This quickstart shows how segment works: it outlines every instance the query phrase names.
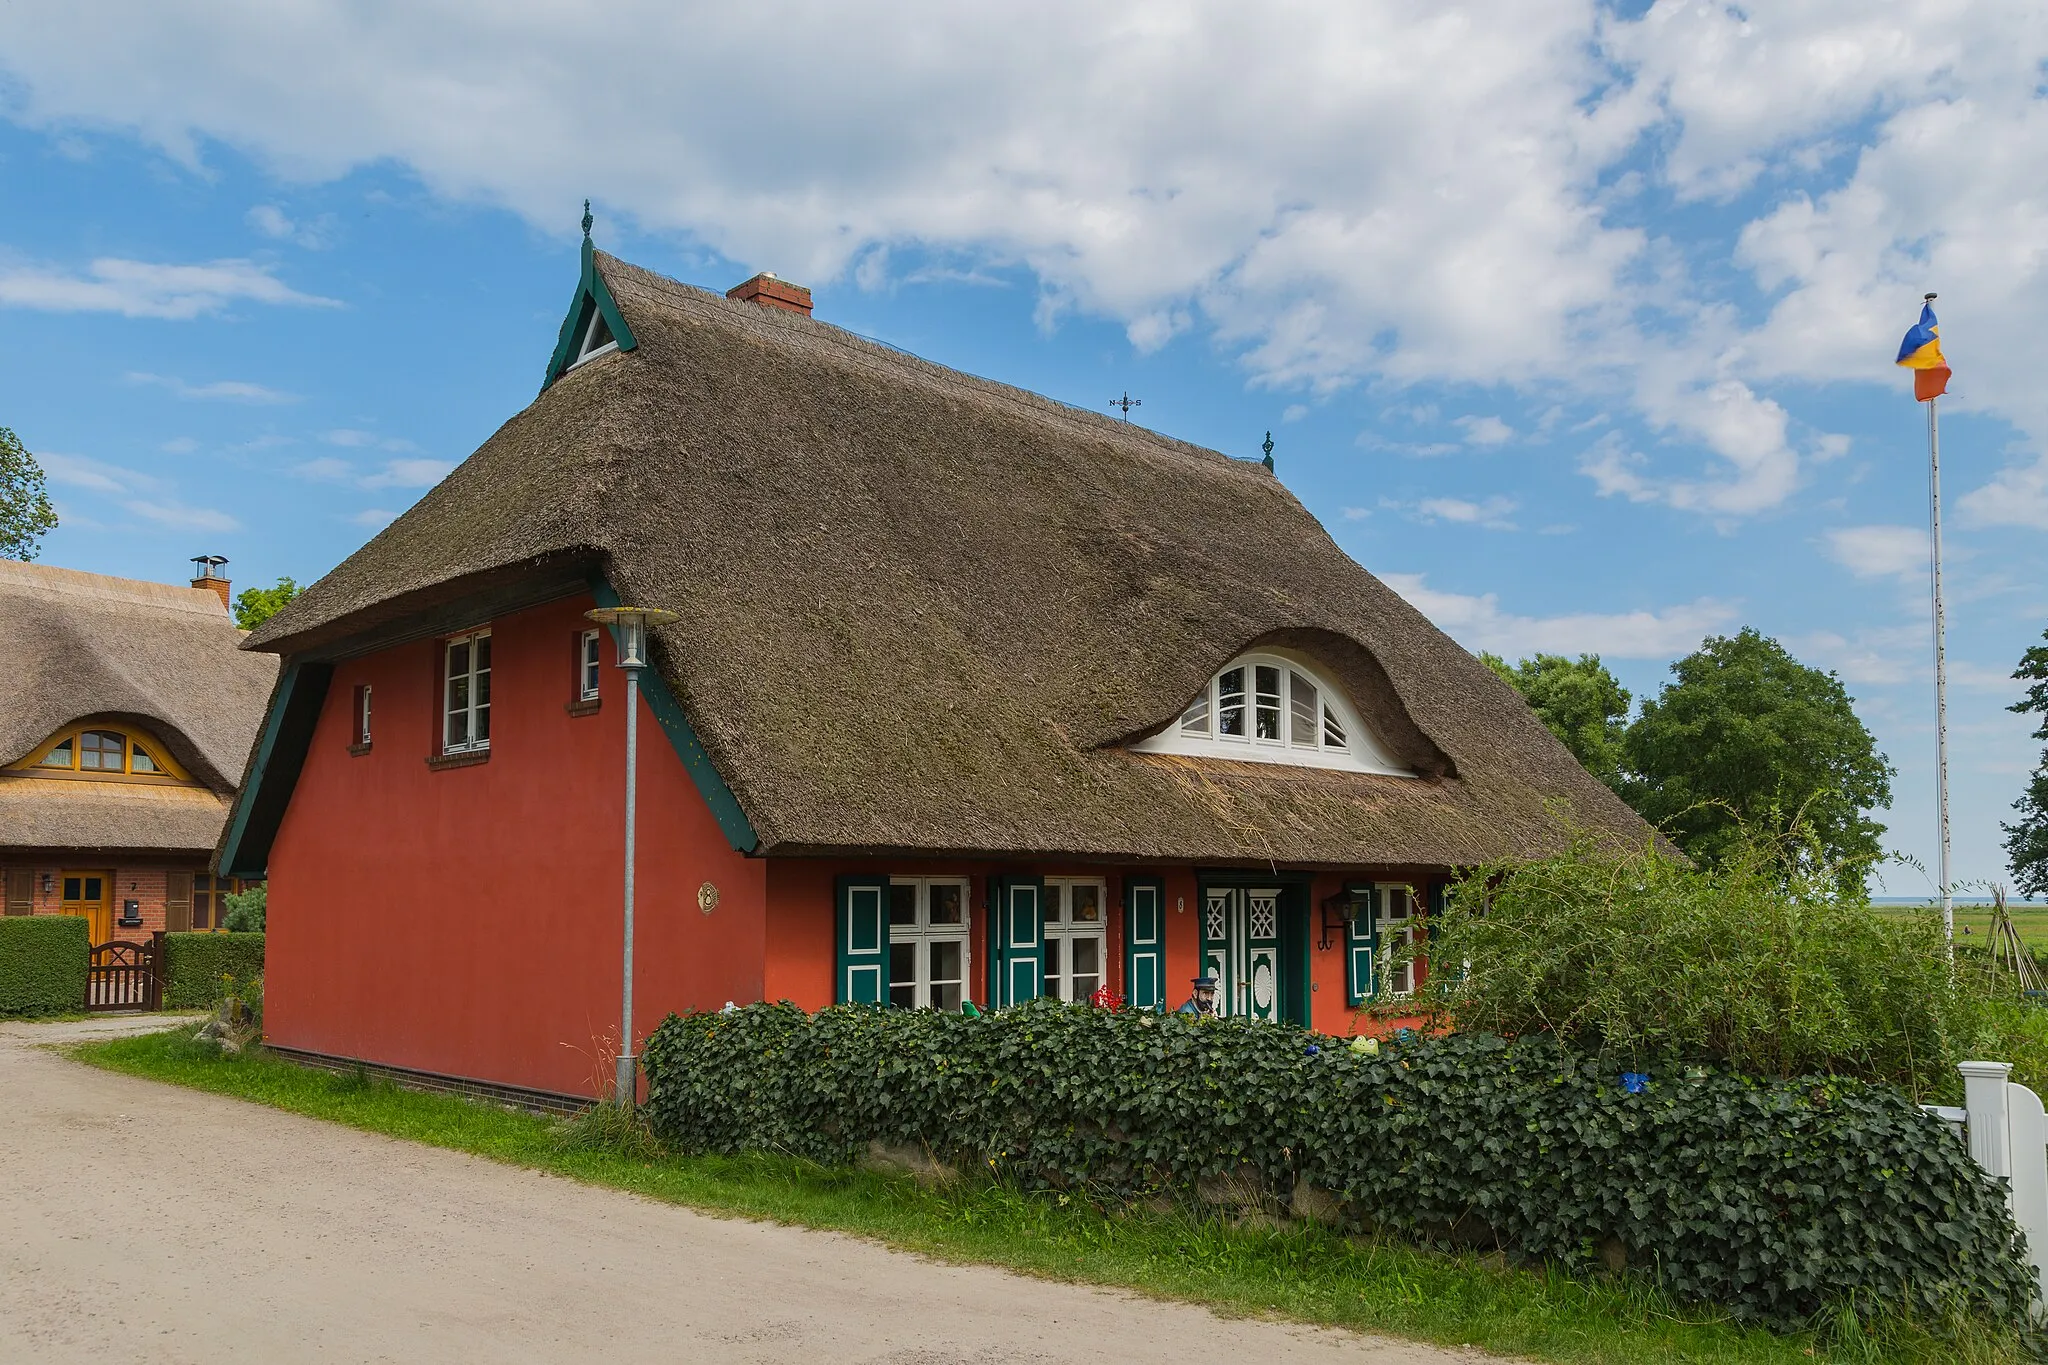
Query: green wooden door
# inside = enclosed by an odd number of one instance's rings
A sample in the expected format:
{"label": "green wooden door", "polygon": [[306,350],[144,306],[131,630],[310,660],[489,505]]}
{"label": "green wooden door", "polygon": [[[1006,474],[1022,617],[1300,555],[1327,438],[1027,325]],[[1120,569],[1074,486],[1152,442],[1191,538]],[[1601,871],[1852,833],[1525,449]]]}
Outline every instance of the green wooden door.
{"label": "green wooden door", "polygon": [[1280,926],[1280,888],[1212,886],[1205,888],[1202,933],[1202,961],[1205,972],[1217,980],[1217,1014],[1273,1021],[1282,1017]]}

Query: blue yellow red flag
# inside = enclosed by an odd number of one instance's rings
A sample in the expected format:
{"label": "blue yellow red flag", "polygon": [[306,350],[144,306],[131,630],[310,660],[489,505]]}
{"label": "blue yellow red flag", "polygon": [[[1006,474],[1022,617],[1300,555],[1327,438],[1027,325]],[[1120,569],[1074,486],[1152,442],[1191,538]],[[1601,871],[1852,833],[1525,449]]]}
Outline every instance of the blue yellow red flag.
{"label": "blue yellow red flag", "polygon": [[1925,303],[1919,321],[1905,334],[1895,364],[1915,371],[1915,400],[1925,402],[1944,393],[1952,372],[1946,362],[1940,347],[1938,323],[1930,303]]}

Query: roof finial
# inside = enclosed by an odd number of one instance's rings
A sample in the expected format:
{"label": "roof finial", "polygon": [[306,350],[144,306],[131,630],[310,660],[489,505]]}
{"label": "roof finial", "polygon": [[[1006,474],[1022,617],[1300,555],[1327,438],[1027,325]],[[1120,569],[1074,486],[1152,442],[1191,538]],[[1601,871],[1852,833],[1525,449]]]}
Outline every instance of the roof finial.
{"label": "roof finial", "polygon": [[1265,434],[1265,438],[1262,447],[1264,454],[1263,465],[1270,473],[1274,468],[1273,451],[1275,447],[1271,431],[1269,429]]}
{"label": "roof finial", "polygon": [[581,222],[584,239],[589,242],[594,221],[591,211],[591,205],[590,200],[586,198],[584,202],[584,211]]}

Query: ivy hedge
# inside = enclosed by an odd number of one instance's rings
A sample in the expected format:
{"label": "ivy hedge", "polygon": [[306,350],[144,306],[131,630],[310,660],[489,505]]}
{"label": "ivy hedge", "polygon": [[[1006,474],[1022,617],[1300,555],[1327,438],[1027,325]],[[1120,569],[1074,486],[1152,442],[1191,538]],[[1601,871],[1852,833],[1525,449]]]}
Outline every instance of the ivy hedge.
{"label": "ivy hedge", "polygon": [[199,1009],[215,1007],[228,993],[228,978],[241,987],[263,975],[265,934],[257,933],[174,932],[165,935],[165,980],[162,1006],[167,1009]]}
{"label": "ivy hedge", "polygon": [[58,915],[0,916],[0,1016],[34,1016],[82,1010],[86,1001],[90,944],[87,920],[82,916]]}
{"label": "ivy hedge", "polygon": [[1585,1272],[1624,1256],[1684,1300],[1720,1303],[1745,1319],[1788,1328],[1838,1304],[2022,1318],[2031,1283],[2002,1193],[1937,1122],[1888,1088],[1833,1077],[1767,1081],[1710,1068],[1653,1069],[1634,1092],[1614,1070],[1547,1039],[1462,1035],[1385,1045],[1377,1053],[1287,1026],[1101,1010],[1042,1001],[980,1017],[838,1005],[810,1015],[789,1004],[669,1017],[646,1042],[647,1117],[658,1137],[684,1151],[775,1150],[834,1164],[855,1159],[874,1142],[920,1146],[957,1168],[995,1170],[1030,1187],[1079,1191],[1106,1203],[1160,1193],[1329,1210],[1350,1223],[1423,1241],[1489,1246]]}

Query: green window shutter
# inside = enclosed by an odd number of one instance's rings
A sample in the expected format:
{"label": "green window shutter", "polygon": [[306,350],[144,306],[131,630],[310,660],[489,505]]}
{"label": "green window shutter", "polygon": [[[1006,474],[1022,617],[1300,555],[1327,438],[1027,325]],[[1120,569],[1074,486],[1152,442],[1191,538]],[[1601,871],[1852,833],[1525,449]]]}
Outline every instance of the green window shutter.
{"label": "green window shutter", "polygon": [[1346,987],[1347,1005],[1357,1007],[1367,1002],[1374,993],[1374,965],[1377,947],[1376,936],[1381,891],[1375,887],[1346,887],[1347,892],[1353,894],[1364,893],[1364,918],[1346,920]]}
{"label": "green window shutter", "polygon": [[1166,1008],[1163,898],[1163,883],[1158,878],[1126,878],[1124,889],[1125,992],[1130,1009],[1163,1012]]}
{"label": "green window shutter", "polygon": [[1044,888],[1042,879],[1031,877],[1006,877],[996,881],[992,916],[996,941],[996,990],[992,998],[997,1006],[1007,1006],[1036,998],[1042,993],[1043,979],[1042,911]]}
{"label": "green window shutter", "polygon": [[888,999],[888,884],[886,879],[842,877],[837,880],[837,908],[835,930],[837,953],[835,996],[836,1003],[886,1003]]}

